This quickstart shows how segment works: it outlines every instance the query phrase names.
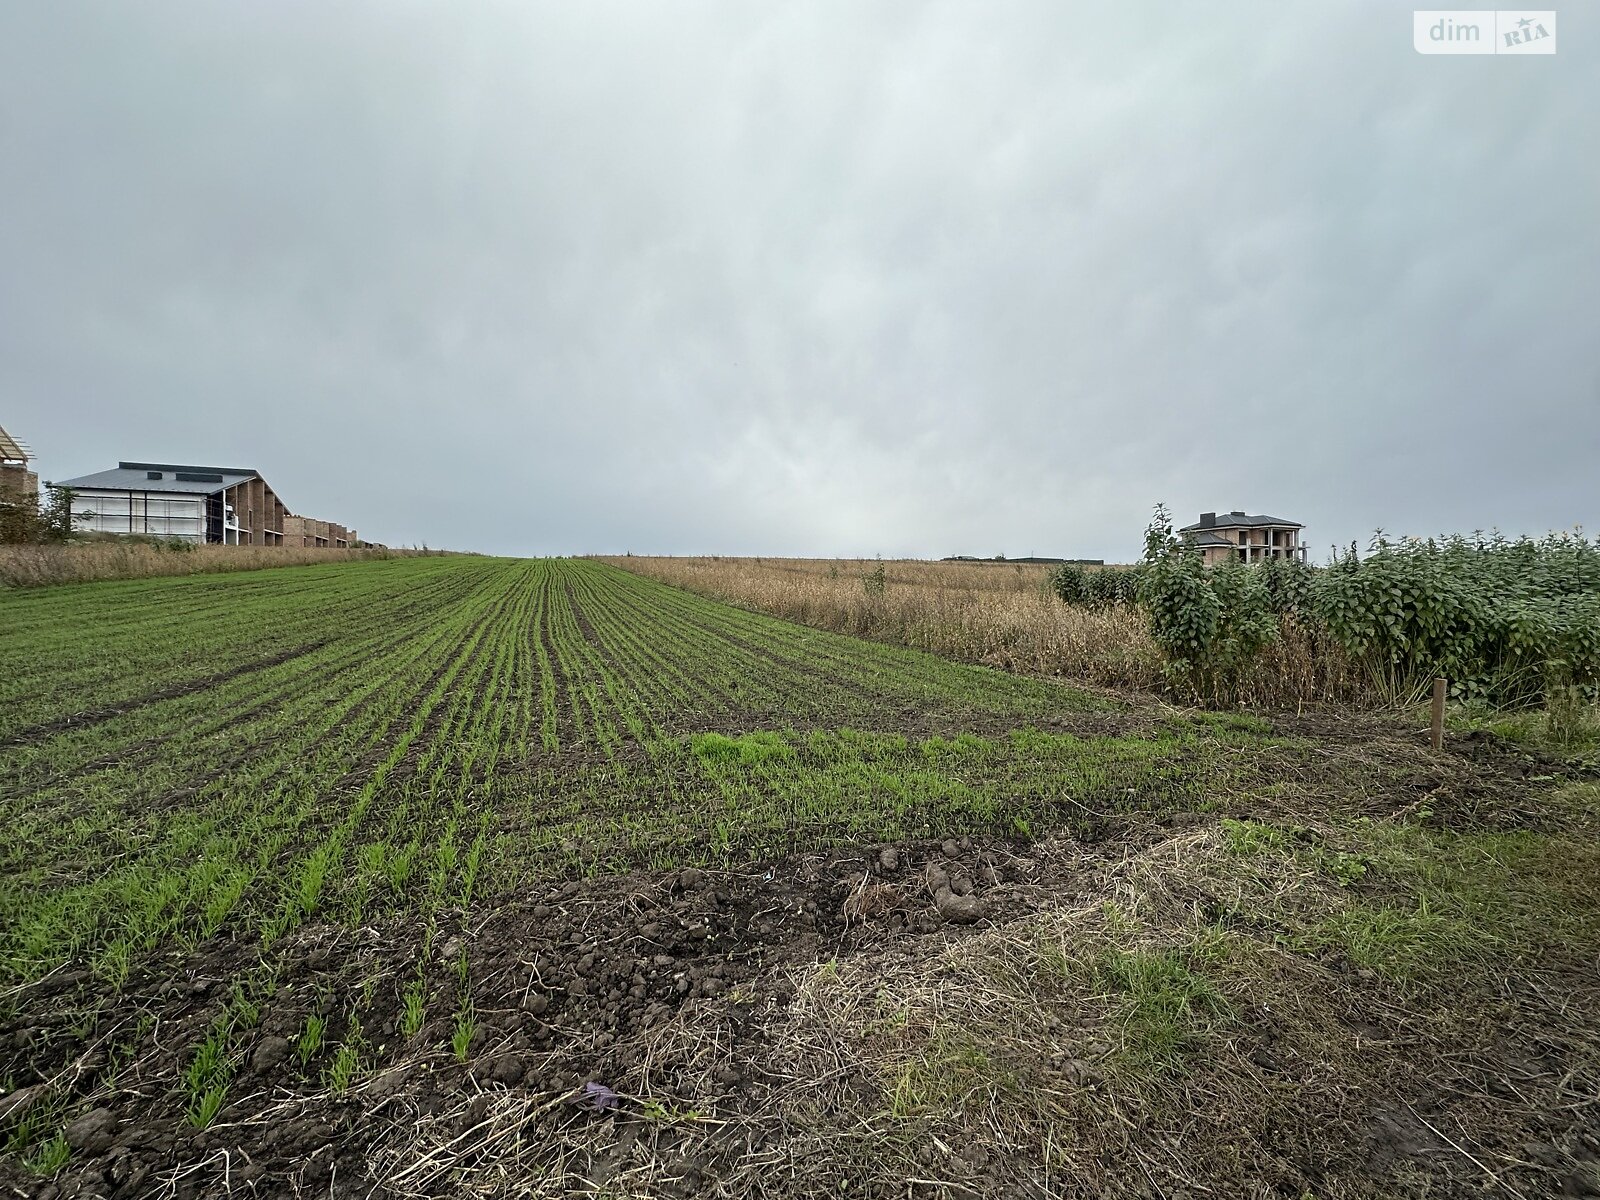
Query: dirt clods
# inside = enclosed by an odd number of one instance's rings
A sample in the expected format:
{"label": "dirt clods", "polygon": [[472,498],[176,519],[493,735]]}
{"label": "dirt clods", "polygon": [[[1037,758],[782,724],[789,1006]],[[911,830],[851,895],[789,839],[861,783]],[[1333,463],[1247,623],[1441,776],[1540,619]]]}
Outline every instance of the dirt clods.
{"label": "dirt clods", "polygon": [[[929,892],[932,896],[936,910],[945,921],[956,924],[970,924],[982,919],[986,911],[984,903],[974,892],[973,880],[964,868],[958,866],[947,869],[945,865],[929,863],[924,877]],[[955,846],[947,841],[946,846]]]}

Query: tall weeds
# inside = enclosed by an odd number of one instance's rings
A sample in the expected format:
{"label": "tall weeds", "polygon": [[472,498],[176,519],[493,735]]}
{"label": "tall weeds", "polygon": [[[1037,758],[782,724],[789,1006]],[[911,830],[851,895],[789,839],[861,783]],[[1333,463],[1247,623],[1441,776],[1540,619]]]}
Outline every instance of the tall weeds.
{"label": "tall weeds", "polygon": [[896,561],[711,558],[661,558],[632,556],[605,559],[614,565],[699,594],[817,628],[897,643],[960,660],[1029,674],[1070,676],[1099,686],[1147,688],[1159,683],[1162,663],[1142,613],[1126,605],[1091,611],[1064,606],[1048,586],[1050,567],[1033,564],[990,564]]}
{"label": "tall weeds", "polygon": [[97,542],[80,544],[0,545],[0,587],[12,588],[177,575],[202,574],[352,560],[409,556],[435,552],[410,550],[315,548],[258,546],[199,546],[176,551],[143,543]]}

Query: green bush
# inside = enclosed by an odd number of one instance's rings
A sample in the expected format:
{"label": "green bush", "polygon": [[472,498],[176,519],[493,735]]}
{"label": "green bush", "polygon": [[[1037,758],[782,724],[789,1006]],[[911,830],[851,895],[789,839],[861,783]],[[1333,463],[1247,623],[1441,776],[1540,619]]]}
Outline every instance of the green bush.
{"label": "green bush", "polygon": [[49,544],[68,541],[73,534],[72,492],[68,489],[53,485],[47,487],[42,500],[37,494],[22,495],[12,499],[0,499],[0,544]]}
{"label": "green bush", "polygon": [[1570,686],[1592,701],[1600,684],[1600,546],[1579,533],[1513,541],[1479,536],[1393,542],[1379,536],[1364,559],[1352,548],[1319,576],[1314,590],[1316,614],[1353,659],[1363,664],[1396,699],[1419,694],[1433,677],[1446,677],[1457,697],[1484,700],[1496,705],[1528,705],[1542,702],[1552,690]]}
{"label": "green bush", "polygon": [[1174,690],[1196,700],[1234,703],[1240,680],[1262,648],[1278,636],[1279,625],[1260,569],[1233,562],[1207,569],[1194,546],[1174,535],[1166,506],[1158,506],[1146,536],[1146,550],[1137,594],[1150,619],[1152,634],[1165,655],[1167,681]]}
{"label": "green bush", "polygon": [[1292,630],[1302,669],[1317,656],[1344,655],[1373,699],[1386,704],[1409,704],[1423,695],[1437,676],[1449,679],[1454,696],[1502,707],[1592,703],[1600,694],[1600,544],[1578,533],[1536,539],[1475,536],[1393,542],[1379,534],[1364,557],[1353,547],[1320,570],[1290,558],[1205,567],[1197,549],[1175,533],[1166,507],[1159,505],[1147,533],[1144,560],[1138,567],[1089,570],[1068,563],[1051,574],[1051,587],[1064,602],[1091,609],[1132,602],[1142,606],[1166,662],[1166,678],[1174,692],[1202,702],[1233,704],[1250,672],[1272,669],[1262,653]]}
{"label": "green bush", "polygon": [[1049,577],[1050,587],[1062,601],[1072,606],[1093,609],[1105,609],[1116,605],[1137,603],[1140,568],[1110,566],[1090,568],[1068,562],[1057,567]]}
{"label": "green bush", "polygon": [[1087,571],[1079,564],[1067,563],[1057,567],[1049,576],[1049,586],[1062,601],[1071,606],[1084,606],[1087,602]]}
{"label": "green bush", "polygon": [[1317,577],[1317,570],[1297,559],[1285,558],[1272,558],[1260,562],[1252,568],[1259,572],[1262,583],[1266,590],[1272,611],[1280,615],[1300,616],[1311,612],[1314,584]]}

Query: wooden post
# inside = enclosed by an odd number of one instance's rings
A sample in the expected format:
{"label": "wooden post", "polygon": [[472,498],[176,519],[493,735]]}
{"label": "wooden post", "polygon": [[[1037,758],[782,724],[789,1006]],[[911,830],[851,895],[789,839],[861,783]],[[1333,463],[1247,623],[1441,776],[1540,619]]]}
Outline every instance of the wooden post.
{"label": "wooden post", "polygon": [[1447,681],[1442,678],[1436,678],[1433,683],[1431,721],[1431,744],[1434,750],[1442,750],[1443,740],[1443,725],[1445,702],[1447,691]]}

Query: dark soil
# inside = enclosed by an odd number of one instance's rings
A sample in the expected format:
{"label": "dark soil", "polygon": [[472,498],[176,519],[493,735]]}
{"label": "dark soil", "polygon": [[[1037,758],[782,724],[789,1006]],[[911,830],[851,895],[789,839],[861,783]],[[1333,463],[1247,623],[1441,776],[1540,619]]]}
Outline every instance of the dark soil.
{"label": "dark soil", "polygon": [[[82,1099],[68,1115],[71,1164],[50,1182],[0,1164],[0,1184],[26,1197],[403,1196],[468,1194],[463,1180],[502,1161],[514,1139],[516,1172],[571,1180],[572,1193],[602,1195],[622,1163],[647,1152],[666,1163],[650,1195],[707,1196],[769,1137],[775,1080],[764,1069],[770,1023],[794,998],[796,973],[855,956],[932,954],[992,922],[1094,894],[1111,859],[1070,844],[1017,845],[956,840],[796,858],[740,872],[637,873],[555,885],[509,899],[476,924],[440,927],[429,946],[414,921],[394,921],[359,929],[308,925],[280,950],[279,986],[258,1023],[240,1035],[228,1100],[208,1130],[193,1128],[173,1084],[226,1000],[228,982],[253,966],[253,947],[217,941],[131,982],[117,1002],[124,1022],[156,1031],[119,1070],[114,1091],[96,1085],[116,1037],[84,1045],[73,1026],[97,988],[84,972],[56,972],[17,997],[0,1031],[0,1075],[46,1060]],[[1600,1195],[1600,1102],[1572,1104],[1565,1087],[1581,1058],[1568,1025],[1595,1019],[1600,990],[1579,962],[1540,976],[1549,994],[1508,1000],[1502,1033],[1461,1031],[1449,1062],[1393,1003],[1352,1002],[1350,1035],[1393,1063],[1382,1094],[1337,1097],[1307,1075],[1285,1109],[1301,1115],[1278,1133],[1287,1161],[1262,1172],[1310,1189],[1321,1179],[1343,1179],[1335,1195],[1483,1196],[1486,1177],[1463,1147],[1490,1154],[1507,1196]],[[325,1077],[355,1009],[361,1009],[361,1071],[344,1095],[330,1094]],[[674,1111],[713,1115],[729,1131],[675,1147],[675,1126],[650,1117],[645,1099]],[[975,1150],[970,1160],[989,1195],[1045,1196]],[[1260,1015],[1254,1063],[1264,1076],[1294,1077],[1287,1051],[1274,1045],[1271,1015]],[[411,1039],[401,1035],[401,993],[420,967],[428,989],[427,1019]],[[457,965],[467,961],[474,1033],[464,1062],[450,1048],[461,1003]],[[297,1043],[313,1013],[329,1023],[320,1047],[303,1058]],[[1114,853],[1173,834],[1172,824],[1132,829]],[[0,1100],[1,1120],[15,1120],[30,1101],[25,1091]],[[978,1196],[972,1185],[952,1183],[911,1195]],[[1353,1109],[1366,1115],[1340,1135],[1326,1124]],[[421,1144],[446,1148],[431,1166]],[[409,1163],[395,1148],[418,1147]]]}

